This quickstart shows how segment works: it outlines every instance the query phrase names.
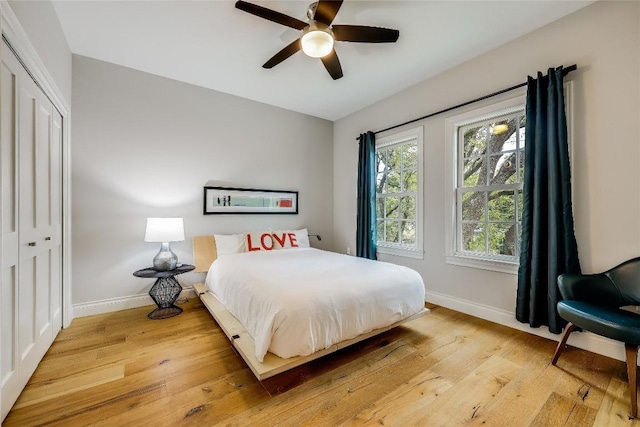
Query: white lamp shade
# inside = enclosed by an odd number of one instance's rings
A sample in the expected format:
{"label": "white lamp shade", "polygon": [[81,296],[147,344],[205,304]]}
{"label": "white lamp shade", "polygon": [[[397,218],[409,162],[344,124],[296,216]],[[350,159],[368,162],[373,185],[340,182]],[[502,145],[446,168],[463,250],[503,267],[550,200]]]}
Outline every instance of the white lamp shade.
{"label": "white lamp shade", "polygon": [[334,43],[333,37],[327,32],[320,30],[314,30],[308,32],[302,36],[301,43],[303,52],[311,57],[318,58],[324,57],[332,51]]}
{"label": "white lamp shade", "polygon": [[184,234],[183,218],[147,218],[145,237],[145,242],[166,242],[185,241]]}

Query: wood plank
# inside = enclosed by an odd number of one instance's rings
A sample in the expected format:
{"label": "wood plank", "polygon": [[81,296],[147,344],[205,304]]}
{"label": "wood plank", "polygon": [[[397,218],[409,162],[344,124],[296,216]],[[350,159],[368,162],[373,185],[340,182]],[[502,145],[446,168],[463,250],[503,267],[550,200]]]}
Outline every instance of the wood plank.
{"label": "wood plank", "polygon": [[553,392],[529,427],[565,426],[568,427],[580,427],[593,424],[597,413],[597,411],[583,404],[575,399],[571,399],[554,392]]}
{"label": "wood plank", "polygon": [[49,382],[42,385],[30,384],[21,394],[13,409],[17,409],[59,397],[63,395],[80,391],[123,378],[124,376],[124,365],[116,365],[97,369],[77,375],[72,375],[54,382]]}
{"label": "wood plank", "polygon": [[[455,388],[451,388],[443,393],[438,399],[436,406],[429,411],[422,412],[416,417],[408,420],[409,425],[449,426],[467,424],[484,412],[487,405],[521,370],[522,367],[497,356],[491,356],[457,383]],[[450,410],[455,407],[455,412]]]}
{"label": "wood plank", "polygon": [[425,307],[419,312],[407,318],[389,325],[341,342],[307,356],[300,356],[284,359],[268,352],[261,363],[255,355],[255,343],[253,339],[243,326],[222,304],[214,295],[206,290],[206,286],[202,282],[193,286],[201,300],[209,310],[211,314],[233,344],[236,349],[259,380],[263,380],[335,352],[341,349],[421,317],[429,312]]}
{"label": "wood plank", "polygon": [[631,418],[631,409],[628,385],[629,384],[616,378],[612,378],[606,392],[606,396],[603,400],[593,425],[595,427],[613,427],[633,424],[637,425],[639,420]]}
{"label": "wood plank", "polygon": [[447,380],[442,376],[431,371],[427,370],[413,377],[404,385],[395,389],[341,425],[355,425],[372,424],[405,426],[417,418],[437,399],[446,391],[452,388],[455,384]]}

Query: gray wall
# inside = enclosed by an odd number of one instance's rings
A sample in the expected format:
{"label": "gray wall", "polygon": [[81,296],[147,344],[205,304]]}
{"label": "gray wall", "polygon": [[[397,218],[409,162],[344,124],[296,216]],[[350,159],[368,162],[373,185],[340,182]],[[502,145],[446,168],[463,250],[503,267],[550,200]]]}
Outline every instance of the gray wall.
{"label": "gray wall", "polygon": [[[74,110],[72,167],[73,203],[73,305],[146,293],[151,285],[151,280],[134,278],[132,272],[149,265],[160,244],[143,242],[146,217],[184,217],[186,241],[171,244],[182,262],[192,262],[191,237],[204,234],[241,232],[254,230],[307,227],[324,238],[321,242],[313,241],[312,245],[322,248],[332,247],[333,217],[333,151],[331,122],[88,58],[73,55],[73,106]],[[202,215],[203,187],[210,180],[231,186],[299,191],[299,215]],[[204,279],[204,274],[190,273],[180,276],[183,286]]]}
{"label": "gray wall", "polygon": [[20,1],[10,0],[8,3],[20,22],[43,63],[58,87],[66,102],[71,104],[72,76],[72,55],[53,6],[50,0],[42,1]]}
{"label": "gray wall", "polygon": [[[567,77],[575,82],[573,156],[575,225],[583,271],[598,271],[640,254],[640,152],[639,109],[640,6],[639,2],[599,2],[512,42],[336,122],[334,126],[334,183],[348,183],[334,188],[334,222],[336,249],[344,252],[347,246],[355,247],[357,145],[355,139],[362,131],[382,129],[525,81],[527,75],[553,66],[577,64],[579,68]],[[425,259],[417,260],[386,256],[381,259],[411,266],[422,274],[428,291],[459,308],[465,306],[475,313],[492,312],[511,315],[515,311],[516,275],[449,265],[445,261],[445,148],[450,139],[445,133],[445,118],[462,113],[463,109],[420,122],[425,128],[424,224]],[[487,104],[479,103],[469,108],[474,109]]]}

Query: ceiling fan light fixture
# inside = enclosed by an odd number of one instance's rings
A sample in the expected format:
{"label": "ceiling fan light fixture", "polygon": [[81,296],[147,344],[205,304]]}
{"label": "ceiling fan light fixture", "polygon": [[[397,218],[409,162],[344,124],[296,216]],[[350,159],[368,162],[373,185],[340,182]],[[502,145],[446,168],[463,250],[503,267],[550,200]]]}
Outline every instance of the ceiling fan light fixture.
{"label": "ceiling fan light fixture", "polygon": [[329,29],[321,29],[314,25],[310,25],[309,29],[303,35],[301,39],[302,50],[307,55],[314,58],[320,58],[329,54],[333,49],[334,43],[334,39]]}

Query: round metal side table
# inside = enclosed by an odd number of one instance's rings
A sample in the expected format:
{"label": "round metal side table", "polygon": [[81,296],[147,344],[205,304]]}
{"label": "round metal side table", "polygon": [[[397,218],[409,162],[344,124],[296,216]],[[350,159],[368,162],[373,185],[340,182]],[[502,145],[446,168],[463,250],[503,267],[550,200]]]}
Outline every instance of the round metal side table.
{"label": "round metal side table", "polygon": [[155,278],[157,279],[151,288],[149,294],[158,307],[146,316],[153,320],[170,318],[180,314],[183,310],[174,304],[182,290],[182,288],[175,276],[194,270],[194,265],[182,264],[173,270],[165,271],[158,271],[152,268],[144,268],[133,273],[134,276],[144,278]]}

